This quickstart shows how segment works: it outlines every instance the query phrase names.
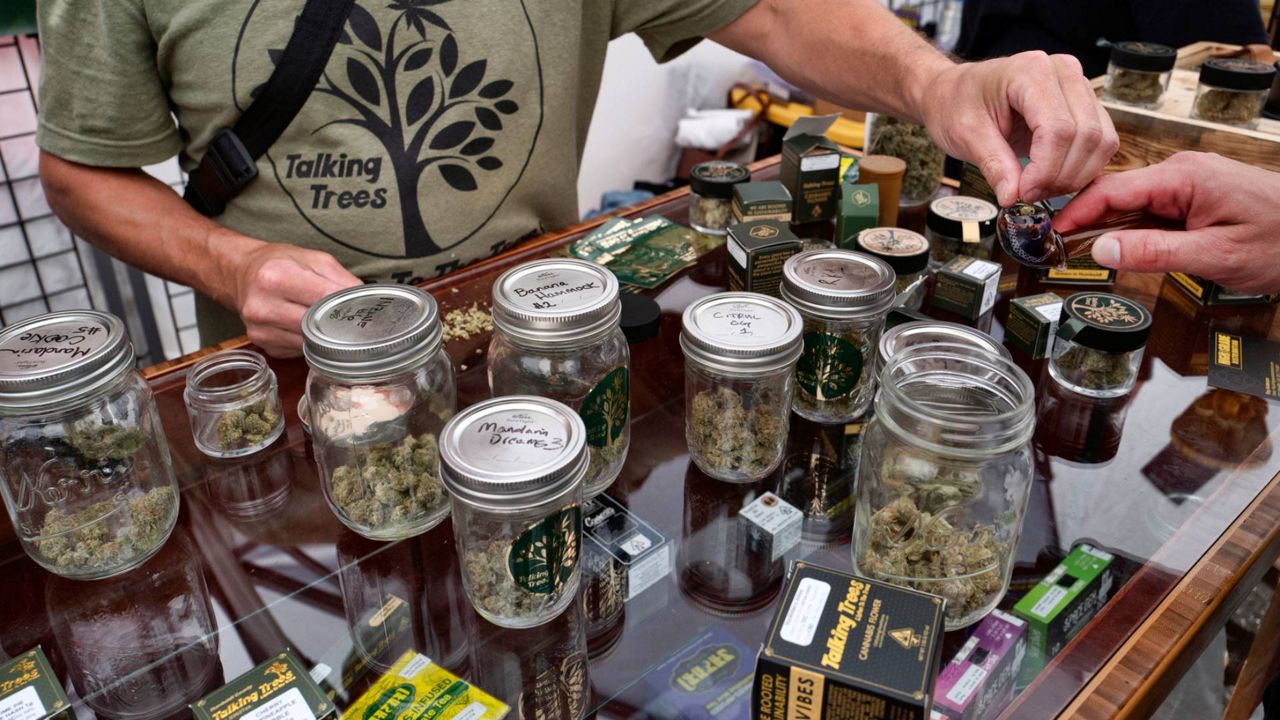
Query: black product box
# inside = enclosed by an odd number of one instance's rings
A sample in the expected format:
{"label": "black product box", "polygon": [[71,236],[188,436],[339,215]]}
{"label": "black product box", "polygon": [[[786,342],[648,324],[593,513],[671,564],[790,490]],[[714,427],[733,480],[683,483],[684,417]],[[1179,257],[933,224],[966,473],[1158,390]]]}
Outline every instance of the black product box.
{"label": "black product box", "polygon": [[41,648],[36,647],[0,665],[0,716],[9,720],[73,720],[75,716],[64,690],[52,670]]}
{"label": "black product box", "polygon": [[730,225],[726,244],[729,257],[728,268],[728,286],[730,290],[756,292],[780,298],[779,288],[784,264],[790,257],[801,250],[801,242],[786,223],[774,220],[761,220]]}
{"label": "black product box", "polygon": [[944,626],[944,600],[933,596],[796,561],[784,589],[783,598],[757,660],[751,716],[756,720],[790,720],[797,717],[815,720],[927,720],[932,706],[932,693],[939,668]]}
{"label": "black product box", "polygon": [[783,137],[780,179],[793,198],[793,221],[798,223],[833,219],[838,209],[841,154],[837,145],[824,135],[839,116],[799,117]]}
{"label": "black product box", "polygon": [[1002,266],[996,263],[968,256],[956,256],[937,271],[931,307],[948,311],[970,320],[976,320],[991,309],[996,301]]}
{"label": "black product box", "polygon": [[1198,302],[1206,306],[1227,305],[1260,304],[1275,303],[1280,298],[1279,294],[1249,294],[1232,291],[1215,282],[1193,275],[1182,273],[1168,273],[1167,277],[1178,287]]}
{"label": "black product box", "polygon": [[1040,359],[1048,356],[1052,348],[1052,342],[1057,329],[1063,301],[1061,297],[1052,293],[1044,293],[1015,299],[1010,302],[1008,317],[1005,327],[1005,340],[1007,344],[1020,350],[1033,359]]}
{"label": "black product box", "polygon": [[734,186],[732,208],[734,222],[738,223],[759,220],[775,220],[786,223],[792,220],[792,208],[791,195],[779,181],[756,182],[740,183]]}
{"label": "black product box", "polygon": [[1097,263],[1088,254],[1068,260],[1066,268],[1046,268],[1038,270],[1040,280],[1042,284],[1051,285],[1074,285],[1105,286],[1114,285],[1117,277],[1117,271],[1113,268],[1108,268]]}

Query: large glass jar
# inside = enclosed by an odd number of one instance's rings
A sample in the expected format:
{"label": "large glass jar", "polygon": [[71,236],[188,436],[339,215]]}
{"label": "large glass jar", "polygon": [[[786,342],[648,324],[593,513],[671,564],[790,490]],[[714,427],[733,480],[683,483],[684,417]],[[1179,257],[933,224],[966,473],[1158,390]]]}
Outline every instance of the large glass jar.
{"label": "large glass jar", "polygon": [[1034,391],[1027,375],[1006,358],[974,347],[931,343],[910,348],[896,355],[883,370],[873,418],[865,433],[860,466],[852,543],[854,568],[865,576],[945,597],[947,630],[962,628],[979,620],[997,605],[1008,584],[1034,472],[1031,442],[1035,421]]}
{"label": "large glass jar", "polygon": [[1250,129],[1257,127],[1272,84],[1278,72],[1274,66],[1242,58],[1213,58],[1205,61],[1201,68],[1196,95],[1191,114],[1192,118]]}
{"label": "large glass jar", "polygon": [[196,447],[204,453],[217,458],[239,457],[257,452],[273,443],[285,428],[278,395],[276,377],[261,354],[248,350],[227,350],[214,353],[197,362],[188,374],[184,397]]}
{"label": "large glass jar", "polygon": [[575,409],[586,423],[589,460],[583,495],[590,497],[605,491],[619,475],[624,464],[630,440],[629,346],[620,327],[621,307],[618,281],[611,271],[593,263],[571,259],[551,259],[524,264],[501,275],[493,287],[493,316],[495,328],[488,355],[489,380],[493,396],[529,394],[556,400]]}
{"label": "large glass jar", "polygon": [[700,470],[715,478],[733,482],[753,482],[771,474],[783,460],[793,393],[792,376],[802,349],[801,333],[803,322],[798,312],[784,302],[756,293],[732,292],[711,295],[689,305],[683,315],[683,330],[679,340],[685,356],[686,438],[691,457]]}
{"label": "large glass jar", "polygon": [[796,366],[796,388],[792,408],[803,417],[821,423],[844,423],[861,416],[870,404],[875,390],[874,360],[878,341],[888,312],[895,299],[895,272],[887,263],[872,256],[847,250],[820,250],[800,253],[789,258],[783,268],[782,297],[799,311],[804,321],[804,351]]}
{"label": "large glass jar", "polygon": [[998,207],[982,199],[965,196],[948,196],[934,200],[929,206],[926,235],[930,244],[930,267],[935,270],[959,255],[963,255],[987,259],[991,256],[997,229]]}
{"label": "large glass jar", "polygon": [[449,513],[447,497],[438,475],[438,436],[457,406],[453,364],[442,348],[442,331],[435,299],[421,290],[405,285],[373,284],[340,290],[315,303],[303,319],[304,354],[311,369],[306,385],[316,462],[319,466],[326,499],[338,518],[354,531],[374,540],[402,539],[429,530]]}
{"label": "large glass jar", "polygon": [[444,429],[441,446],[441,475],[452,498],[453,524],[461,559],[464,589],[476,612],[494,624],[512,628],[538,626],[556,617],[576,595],[581,576],[582,484],[588,461],[586,427],[575,411],[556,401],[532,396],[508,396],[481,402],[459,413]]}
{"label": "large glass jar", "polygon": [[945,161],[945,154],[933,141],[927,129],[922,125],[906,122],[888,115],[870,114],[867,119],[865,151],[869,155],[886,155],[902,159],[906,165],[899,202],[903,206],[919,205],[929,200],[939,188]]}
{"label": "large glass jar", "polygon": [[921,310],[926,291],[924,280],[929,266],[930,248],[928,240],[920,234],[904,229],[888,227],[884,228],[871,228],[860,232],[856,240],[857,250],[885,261],[895,272],[895,292],[899,299],[896,304],[913,310]]}
{"label": "large glass jar", "polygon": [[1057,334],[1053,344],[1049,365],[1049,373],[1059,384],[1076,393],[1097,398],[1112,398],[1127,394],[1135,385],[1141,360],[1152,322],[1151,313],[1138,303],[1114,294],[1098,292],[1084,292],[1071,295],[1063,302]]}
{"label": "large glass jar", "polygon": [[1012,359],[1008,349],[988,334],[976,329],[956,323],[936,320],[924,320],[902,323],[887,330],[882,334],[878,343],[876,373],[888,365],[889,361],[899,353],[913,346],[941,343],[968,345],[998,354],[1007,359]]}
{"label": "large glass jar", "polygon": [[1109,100],[1137,107],[1152,108],[1158,105],[1163,94],[1167,90],[1177,58],[1177,52],[1173,48],[1155,43],[1130,41],[1117,43],[1112,46],[1103,97]]}
{"label": "large glass jar", "polygon": [[96,311],[69,311],[39,316],[0,330],[0,490],[23,548],[38,564],[59,575],[82,579],[104,578],[134,568],[156,553],[168,537],[178,516],[178,489],[152,391],[135,367],[135,355],[121,319]]}

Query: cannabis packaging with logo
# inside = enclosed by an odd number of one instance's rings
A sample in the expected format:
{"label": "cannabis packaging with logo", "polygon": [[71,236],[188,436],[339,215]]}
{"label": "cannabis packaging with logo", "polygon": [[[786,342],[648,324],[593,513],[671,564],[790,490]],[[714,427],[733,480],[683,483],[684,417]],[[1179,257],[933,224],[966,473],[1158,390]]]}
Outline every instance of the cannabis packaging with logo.
{"label": "cannabis packaging with logo", "polygon": [[1072,295],[1063,302],[1049,367],[1050,375],[1060,384],[1073,392],[1092,397],[1117,397],[1127,394],[1135,385],[1143,352],[1150,330],[1152,318],[1146,308],[1126,298],[1113,294],[1097,292],[1085,292]]}

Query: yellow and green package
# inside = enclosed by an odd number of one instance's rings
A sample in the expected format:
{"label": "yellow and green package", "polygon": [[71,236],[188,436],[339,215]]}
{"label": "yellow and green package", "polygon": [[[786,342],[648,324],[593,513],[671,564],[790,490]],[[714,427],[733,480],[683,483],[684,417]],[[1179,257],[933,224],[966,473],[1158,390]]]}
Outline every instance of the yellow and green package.
{"label": "yellow and green package", "polygon": [[397,661],[393,667],[343,713],[343,719],[360,720],[499,720],[507,715],[509,707],[436,664],[422,654],[409,650]]}

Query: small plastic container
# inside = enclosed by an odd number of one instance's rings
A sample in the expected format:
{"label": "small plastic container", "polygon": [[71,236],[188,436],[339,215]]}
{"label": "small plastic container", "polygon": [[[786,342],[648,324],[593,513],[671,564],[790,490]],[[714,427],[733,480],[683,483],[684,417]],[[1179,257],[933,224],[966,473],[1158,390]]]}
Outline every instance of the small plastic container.
{"label": "small plastic container", "polygon": [[870,404],[875,391],[874,357],[887,314],[895,299],[895,272],[887,263],[873,256],[848,250],[814,250],[793,255],[784,265],[781,297],[800,312],[804,322],[804,350],[796,366],[796,386],[792,408],[801,416],[819,423],[847,423],[862,415]]}
{"label": "small plastic container", "polygon": [[795,365],[803,349],[801,334],[804,321],[794,307],[773,298],[755,293],[731,292],[707,296],[689,305],[684,312],[680,343],[685,355],[686,439],[692,460],[705,474],[730,482],[752,482],[768,476],[782,463],[789,424]]}
{"label": "small plastic container", "polygon": [[1152,317],[1145,307],[1129,299],[1109,293],[1085,292],[1071,295],[1064,301],[1049,366],[1050,375],[1062,386],[1079,394],[1099,398],[1120,397],[1130,392],[1135,385],[1145,345],[1149,335]]}
{"label": "small plastic container", "polygon": [[714,160],[696,165],[690,171],[690,195],[689,222],[693,229],[705,234],[724,236],[728,225],[733,224],[733,189],[735,185],[750,181],[750,173],[745,166],[722,160]]}
{"label": "small plastic container", "polygon": [[1274,66],[1241,58],[1213,58],[1205,61],[1201,67],[1196,95],[1191,114],[1192,118],[1250,129],[1256,129],[1277,71]]}
{"label": "small plastic container", "polygon": [[998,207],[982,199],[965,196],[949,196],[934,200],[929,207],[926,234],[930,244],[930,269],[935,270],[959,255],[990,259],[997,229]]}
{"label": "small plastic container", "polygon": [[1112,46],[1104,93],[1106,99],[1122,104],[1144,108],[1153,108],[1159,104],[1162,96],[1168,87],[1177,58],[1176,49],[1155,43],[1133,41],[1116,43]]}
{"label": "small plastic container", "polygon": [[260,353],[247,350],[228,350],[215,353],[199,361],[189,372],[184,397],[196,447],[204,454],[217,458],[240,457],[254,453],[272,444],[282,434],[284,422],[278,395],[276,376]]}
{"label": "small plastic container", "polygon": [[899,302],[904,307],[919,311],[922,306],[926,289],[923,280],[927,274],[930,258],[930,246],[928,240],[918,233],[898,228],[872,228],[860,232],[856,241],[858,250],[883,260],[895,271],[895,292],[898,296],[907,295]]}
{"label": "small plastic container", "polygon": [[577,413],[560,402],[531,396],[509,396],[483,401],[458,414],[443,430],[441,446],[441,474],[450,495],[465,591],[476,611],[491,622],[504,627],[521,628],[545,624],[560,614],[576,595],[581,576],[583,480],[588,461],[586,427]]}

